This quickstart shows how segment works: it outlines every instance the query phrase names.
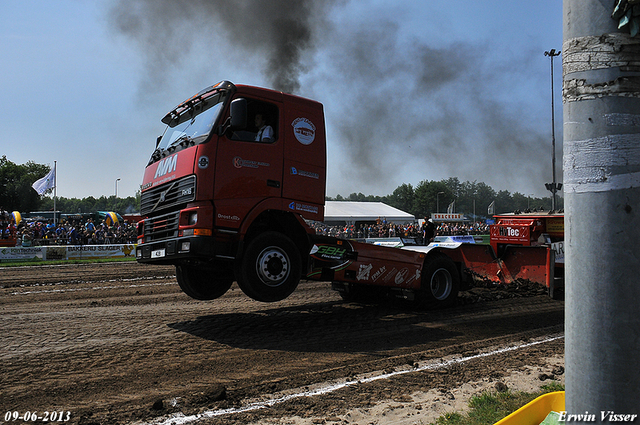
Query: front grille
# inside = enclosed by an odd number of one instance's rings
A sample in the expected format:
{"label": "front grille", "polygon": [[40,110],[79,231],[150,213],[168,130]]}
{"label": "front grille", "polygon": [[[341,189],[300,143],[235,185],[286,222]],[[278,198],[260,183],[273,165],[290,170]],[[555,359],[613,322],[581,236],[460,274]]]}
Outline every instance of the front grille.
{"label": "front grille", "polygon": [[141,194],[141,215],[147,215],[154,213],[158,213],[168,209],[179,205],[183,205],[195,199],[196,185],[196,179],[195,174],[187,177],[180,179],[146,191]]}
{"label": "front grille", "polygon": [[144,220],[144,229],[145,243],[168,238],[174,238],[178,236],[178,228],[180,211],[146,219]]}

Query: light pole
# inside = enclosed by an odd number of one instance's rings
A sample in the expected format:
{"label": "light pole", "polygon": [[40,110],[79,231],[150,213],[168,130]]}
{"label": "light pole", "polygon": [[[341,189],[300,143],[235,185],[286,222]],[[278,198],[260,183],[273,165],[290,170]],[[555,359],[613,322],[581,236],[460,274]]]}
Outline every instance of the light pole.
{"label": "light pole", "polygon": [[118,189],[117,191],[118,185],[118,181],[122,180],[119,178],[118,177],[115,181],[115,191],[114,208],[115,211],[117,205]]}
{"label": "light pole", "polygon": [[444,192],[440,191],[442,192],[438,192],[437,195],[437,213],[439,213],[439,196],[440,194],[444,194]]}
{"label": "light pole", "polygon": [[550,57],[551,69],[551,112],[552,134],[552,183],[545,184],[546,188],[552,192],[552,210],[556,211],[556,194],[561,188],[563,184],[556,183],[556,166],[555,143],[555,129],[554,106],[554,95],[553,72],[553,59],[561,54],[561,51],[556,52],[554,48],[549,51],[545,51],[544,55]]}

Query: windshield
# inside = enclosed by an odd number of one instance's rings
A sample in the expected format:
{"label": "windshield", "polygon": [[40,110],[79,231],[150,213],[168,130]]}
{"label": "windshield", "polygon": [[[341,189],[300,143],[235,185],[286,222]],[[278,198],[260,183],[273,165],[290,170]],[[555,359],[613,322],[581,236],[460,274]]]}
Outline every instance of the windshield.
{"label": "windshield", "polygon": [[[181,111],[180,119],[174,121],[168,125],[164,133],[158,143],[157,147],[152,156],[150,163],[158,160],[177,151],[205,141],[208,137],[223,107],[225,96],[219,93],[201,102],[195,103],[188,109]],[[194,110],[202,110],[192,116]]]}

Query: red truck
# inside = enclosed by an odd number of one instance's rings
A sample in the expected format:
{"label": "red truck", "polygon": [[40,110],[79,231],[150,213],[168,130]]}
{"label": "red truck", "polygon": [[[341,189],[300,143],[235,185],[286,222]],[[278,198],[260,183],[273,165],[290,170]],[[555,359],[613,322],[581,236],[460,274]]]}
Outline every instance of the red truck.
{"label": "red truck", "polygon": [[[175,265],[177,281],[184,292],[195,299],[210,300],[222,296],[235,280],[246,295],[258,301],[271,302],[284,299],[294,291],[301,278],[327,280],[348,299],[363,290],[383,289],[419,303],[453,304],[462,285],[479,276],[504,282],[526,277],[548,285],[550,247],[538,247],[533,255],[527,252],[525,269],[511,260],[500,260],[491,246],[454,243],[399,249],[318,236],[306,221],[323,221],[326,171],[326,149],[323,105],[315,101],[271,90],[223,81],[205,89],[173,108],[161,121],[168,126],[163,135],[159,137],[144,174],[141,196],[141,214],[146,218],[138,223],[137,261],[144,263]],[[522,258],[522,247],[509,246],[501,252],[504,258]],[[261,139],[261,134],[271,134],[270,140]]]}

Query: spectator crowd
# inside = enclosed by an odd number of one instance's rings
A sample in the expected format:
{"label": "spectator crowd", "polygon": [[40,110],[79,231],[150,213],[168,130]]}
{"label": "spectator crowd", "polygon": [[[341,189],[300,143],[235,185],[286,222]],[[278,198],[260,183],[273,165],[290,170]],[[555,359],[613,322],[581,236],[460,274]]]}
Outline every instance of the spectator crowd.
{"label": "spectator crowd", "polygon": [[[418,223],[410,223],[398,224],[391,222],[387,222],[386,218],[378,218],[375,223],[368,224],[332,226],[319,222],[312,222],[311,225],[315,230],[317,234],[345,239],[380,238],[397,237],[416,238],[419,242],[424,243],[425,233],[424,226]],[[489,227],[487,224],[479,222],[471,223],[447,223],[443,222],[435,225],[435,236],[474,235],[489,234]]]}
{"label": "spectator crowd", "polygon": [[[85,223],[80,220],[63,220],[56,225],[50,220],[44,220],[27,222],[23,220],[16,229],[11,221],[1,219],[2,238],[7,238],[14,233],[17,241],[16,246],[71,245],[130,244],[137,243],[137,234],[136,223],[123,222],[109,223],[105,220],[95,224],[90,217]],[[413,238],[419,243],[425,243],[429,238],[429,232],[424,223],[417,222],[400,224],[389,222],[384,218],[378,218],[374,223],[364,224],[329,225],[321,222],[311,222],[310,224],[317,234],[345,239],[386,238],[396,237]],[[432,225],[434,236],[477,235],[489,233],[489,226],[484,223],[445,222]]]}
{"label": "spectator crowd", "polygon": [[105,221],[95,224],[91,218],[84,222],[76,220],[64,220],[55,225],[52,220],[33,221],[29,222],[21,221],[17,228],[13,230],[16,236],[16,246],[22,246],[26,247],[52,245],[90,245],[113,244],[136,244],[137,237],[136,224],[125,221],[121,223],[117,222],[110,225]]}

